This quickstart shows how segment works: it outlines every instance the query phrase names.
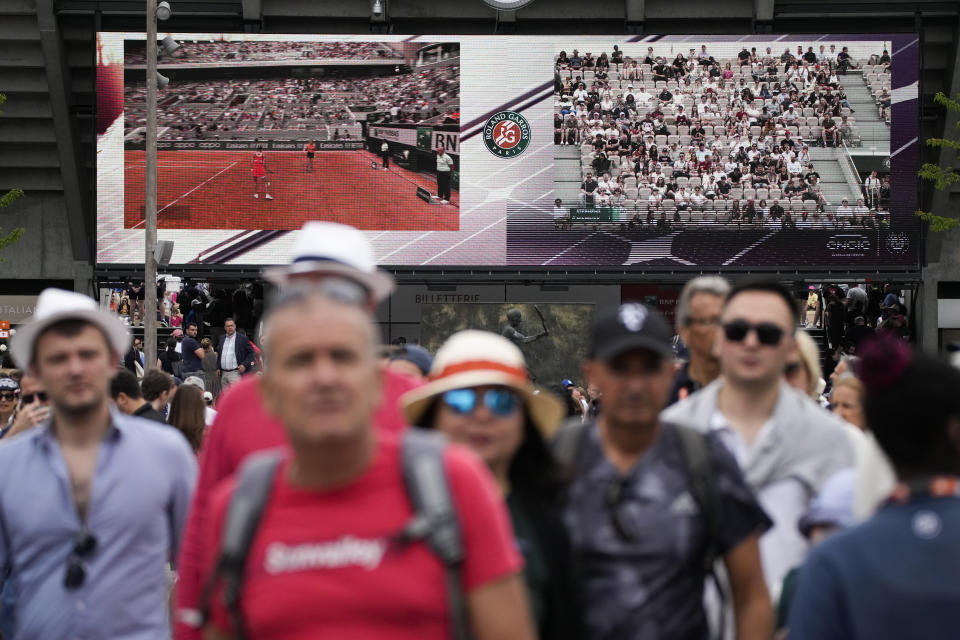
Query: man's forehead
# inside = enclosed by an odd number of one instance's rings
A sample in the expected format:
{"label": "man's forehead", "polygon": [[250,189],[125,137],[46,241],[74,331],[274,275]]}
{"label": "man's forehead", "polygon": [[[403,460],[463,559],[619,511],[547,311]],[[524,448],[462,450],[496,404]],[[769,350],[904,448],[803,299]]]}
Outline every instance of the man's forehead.
{"label": "man's forehead", "polygon": [[38,356],[43,349],[45,356],[51,348],[60,351],[76,349],[85,349],[102,346],[109,350],[109,343],[105,334],[97,327],[92,324],[84,323],[77,332],[68,334],[58,331],[48,329],[37,336],[34,346],[34,355]]}
{"label": "man's forehead", "polygon": [[723,311],[724,318],[739,317],[747,319],[754,322],[758,321],[778,319],[782,320],[785,314],[792,319],[793,315],[793,308],[788,309],[785,300],[775,293],[764,291],[752,290],[738,293],[725,304]]}
{"label": "man's forehead", "polygon": [[691,296],[690,301],[691,306],[701,306],[712,305],[722,306],[725,298],[721,295],[710,291],[702,290],[696,292]]}
{"label": "man's forehead", "polygon": [[627,350],[620,353],[613,357],[603,361],[604,365],[615,375],[619,371],[635,366],[659,366],[665,359],[663,355],[658,352],[648,349],[638,347]]}

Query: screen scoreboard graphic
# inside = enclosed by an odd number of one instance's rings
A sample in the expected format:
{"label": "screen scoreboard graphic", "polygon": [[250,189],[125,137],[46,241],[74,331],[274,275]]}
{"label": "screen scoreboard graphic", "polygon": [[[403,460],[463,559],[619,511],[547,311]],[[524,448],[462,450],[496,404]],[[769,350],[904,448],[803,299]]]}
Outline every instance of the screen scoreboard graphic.
{"label": "screen scoreboard graphic", "polygon": [[[383,266],[633,267],[656,271],[714,268],[917,268],[918,42],[914,35],[640,36],[622,40],[610,37],[336,36],[331,35],[171,34],[182,46],[157,64],[169,82],[158,93],[158,239],[174,241],[173,264],[269,265],[288,261],[300,226],[311,219],[350,223],[367,233]],[[146,97],[143,33],[98,33],[97,88],[97,259],[99,264],[137,264],[143,252]]]}

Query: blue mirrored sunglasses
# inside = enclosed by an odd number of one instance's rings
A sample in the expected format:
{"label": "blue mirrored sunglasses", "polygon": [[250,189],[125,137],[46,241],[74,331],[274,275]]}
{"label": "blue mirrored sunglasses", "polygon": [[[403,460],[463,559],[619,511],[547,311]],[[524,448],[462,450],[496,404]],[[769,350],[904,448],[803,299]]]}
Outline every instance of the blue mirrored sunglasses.
{"label": "blue mirrored sunglasses", "polygon": [[[498,388],[486,390],[482,395],[483,403],[490,412],[501,417],[510,415],[519,407],[519,400],[514,392],[507,389]],[[478,394],[476,390],[468,388],[448,391],[442,395],[443,402],[456,413],[465,415],[473,412],[478,403]]]}

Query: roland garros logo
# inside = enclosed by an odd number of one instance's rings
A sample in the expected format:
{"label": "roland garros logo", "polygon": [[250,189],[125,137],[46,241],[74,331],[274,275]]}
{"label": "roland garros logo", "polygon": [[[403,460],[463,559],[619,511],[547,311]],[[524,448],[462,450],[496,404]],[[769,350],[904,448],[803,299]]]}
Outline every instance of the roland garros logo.
{"label": "roland garros logo", "polygon": [[530,127],[528,122],[520,113],[505,110],[496,113],[487,120],[483,130],[483,141],[490,152],[499,157],[506,158],[513,158],[523,153],[530,144]]}

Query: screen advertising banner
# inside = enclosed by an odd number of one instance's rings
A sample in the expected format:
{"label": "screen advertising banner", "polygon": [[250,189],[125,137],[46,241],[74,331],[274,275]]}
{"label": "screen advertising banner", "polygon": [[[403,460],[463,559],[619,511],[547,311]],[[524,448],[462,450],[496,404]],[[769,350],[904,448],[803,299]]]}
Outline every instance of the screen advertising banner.
{"label": "screen advertising banner", "polygon": [[[628,38],[578,36],[336,36],[172,33],[180,48],[160,56],[157,69],[167,82],[158,92],[158,239],[174,241],[172,264],[268,265],[289,261],[299,228],[310,219],[348,223],[366,232],[384,266],[633,267],[657,271],[733,267],[757,269],[848,268],[917,268],[920,226],[917,219],[918,119],[918,43],[915,35],[643,36]],[[144,34],[98,33],[97,260],[100,264],[141,264],[143,252],[146,98]]]}

